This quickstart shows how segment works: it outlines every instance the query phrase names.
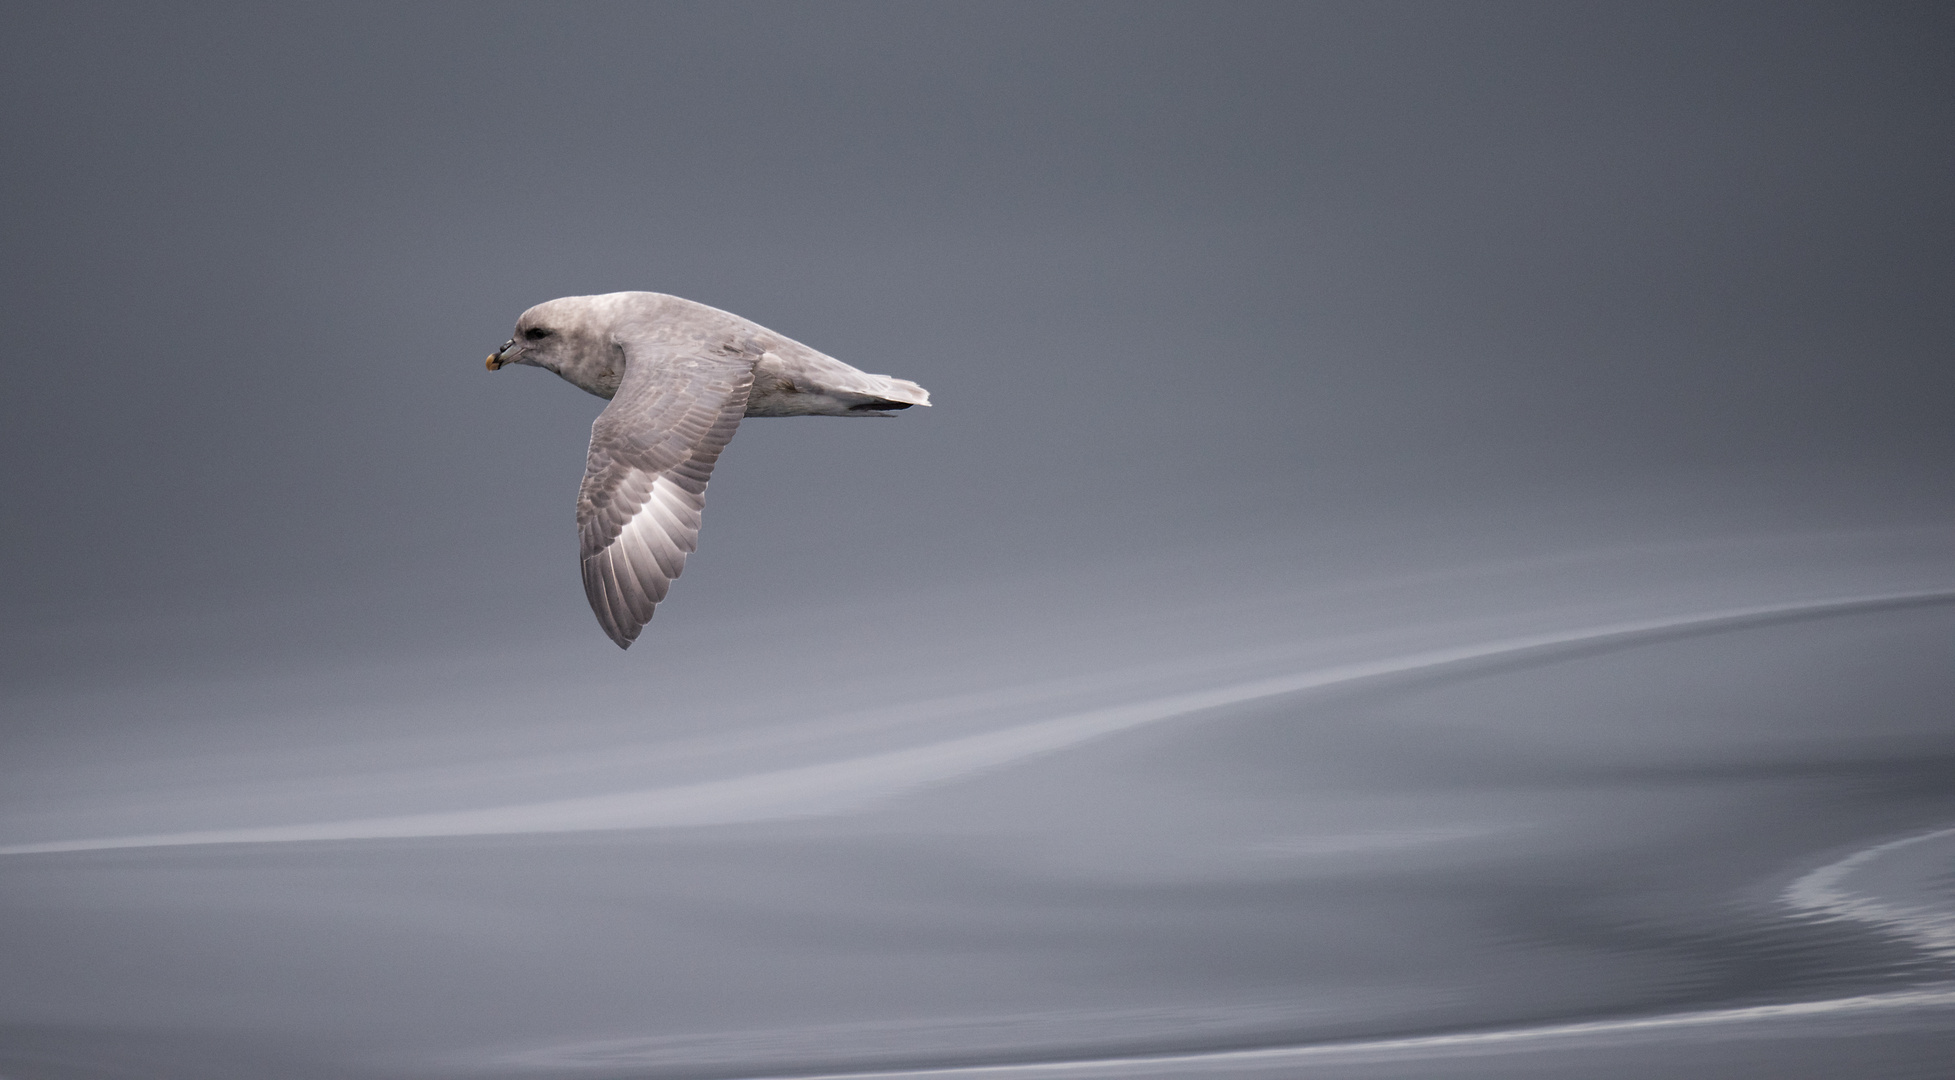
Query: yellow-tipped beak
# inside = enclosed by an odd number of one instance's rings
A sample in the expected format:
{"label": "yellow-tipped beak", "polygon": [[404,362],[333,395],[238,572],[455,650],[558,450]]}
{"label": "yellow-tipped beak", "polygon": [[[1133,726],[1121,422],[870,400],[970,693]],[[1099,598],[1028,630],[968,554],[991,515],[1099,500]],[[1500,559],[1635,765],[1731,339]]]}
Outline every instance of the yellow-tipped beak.
{"label": "yellow-tipped beak", "polygon": [[488,370],[495,371],[510,363],[509,357],[513,351],[517,350],[517,340],[513,337],[487,358],[486,365]]}

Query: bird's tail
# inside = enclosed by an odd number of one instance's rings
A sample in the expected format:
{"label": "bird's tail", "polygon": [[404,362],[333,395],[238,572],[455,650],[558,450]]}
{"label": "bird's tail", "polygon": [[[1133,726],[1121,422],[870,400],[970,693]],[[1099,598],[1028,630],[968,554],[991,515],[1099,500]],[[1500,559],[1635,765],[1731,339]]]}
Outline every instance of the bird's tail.
{"label": "bird's tail", "polygon": [[863,395],[867,400],[849,406],[850,410],[859,412],[878,411],[896,411],[920,405],[926,407],[930,406],[929,392],[913,381],[884,376],[861,373],[863,382],[873,384],[860,387],[848,387],[849,390]]}

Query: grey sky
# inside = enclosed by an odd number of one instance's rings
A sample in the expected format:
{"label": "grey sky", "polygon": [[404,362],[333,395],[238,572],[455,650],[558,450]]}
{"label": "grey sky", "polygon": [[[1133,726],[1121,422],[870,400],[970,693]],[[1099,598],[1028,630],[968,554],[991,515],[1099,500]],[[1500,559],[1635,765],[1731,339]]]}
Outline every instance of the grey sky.
{"label": "grey sky", "polygon": [[836,593],[1129,549],[1186,551],[1234,531],[1292,528],[1363,505],[1583,498],[1649,482],[1745,489],[1790,481],[1792,503],[1882,485],[1945,501],[1951,456],[1955,132],[1949,21],[1932,7],[1681,5],[713,5],[351,8],[15,7],[7,82],[7,296],[17,329],[4,409],[7,603],[40,613],[84,611],[107,634],[117,614],[179,602],[422,584],[470,606],[536,577],[574,583],[566,515],[594,402],[528,371],[487,377],[478,362],[525,306],[554,295],[639,287],[673,292],[739,312],[865,368],[918,378],[943,405],[899,422],[746,424],[716,479],[701,556],[675,603],[717,573]]}

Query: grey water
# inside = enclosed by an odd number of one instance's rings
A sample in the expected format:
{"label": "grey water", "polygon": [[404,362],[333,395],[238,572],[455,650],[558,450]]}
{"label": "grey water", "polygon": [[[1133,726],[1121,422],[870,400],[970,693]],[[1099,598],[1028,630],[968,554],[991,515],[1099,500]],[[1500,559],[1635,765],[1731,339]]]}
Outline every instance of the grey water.
{"label": "grey water", "polygon": [[[983,592],[955,588],[785,616],[733,617],[635,685],[563,656],[457,656],[328,676],[300,671],[221,684],[150,682],[8,703],[47,719],[8,756],[0,818],[0,1077],[864,1077],[1947,1076],[1955,1042],[1955,533],[1923,528],[1654,542],[1449,564],[1354,549],[1305,569],[1249,544],[1195,589],[1131,589],[1161,569],[1141,562]],[[168,741],[83,736],[96,716],[179,710]],[[1009,613],[1037,600],[1055,617],[1028,629]],[[1146,619],[1165,593],[1178,617]]]}

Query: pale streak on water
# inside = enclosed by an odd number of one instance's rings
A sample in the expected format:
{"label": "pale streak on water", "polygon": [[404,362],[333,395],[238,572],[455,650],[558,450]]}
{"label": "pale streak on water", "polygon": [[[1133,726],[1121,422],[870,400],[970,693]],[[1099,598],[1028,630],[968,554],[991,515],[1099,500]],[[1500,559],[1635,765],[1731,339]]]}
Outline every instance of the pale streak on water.
{"label": "pale streak on water", "polygon": [[[1955,590],[1918,590],[1719,610],[1465,644],[1403,656],[1306,671],[1079,713],[991,732],[850,759],[657,789],[473,810],[269,827],[153,834],[0,846],[0,855],[222,844],[510,835],[703,826],[813,817],[850,812],[904,793],[1139,727],[1251,702],[1405,676],[1435,674],[1473,664],[1551,656],[1557,650],[1619,646],[1785,621],[1955,602]],[[1379,844],[1403,842],[1387,836]]]}
{"label": "pale streak on water", "polygon": [[1353,561],[1315,576],[1242,552],[1193,592],[1165,597],[1158,568],[728,624],[654,668],[511,656],[490,667],[440,655],[375,671],[38,691],[7,702],[44,720],[1,775],[0,1076],[577,1077],[1044,1077],[1943,1076],[1955,1047],[1955,534],[1924,530],[1654,545],[1475,563]]}

